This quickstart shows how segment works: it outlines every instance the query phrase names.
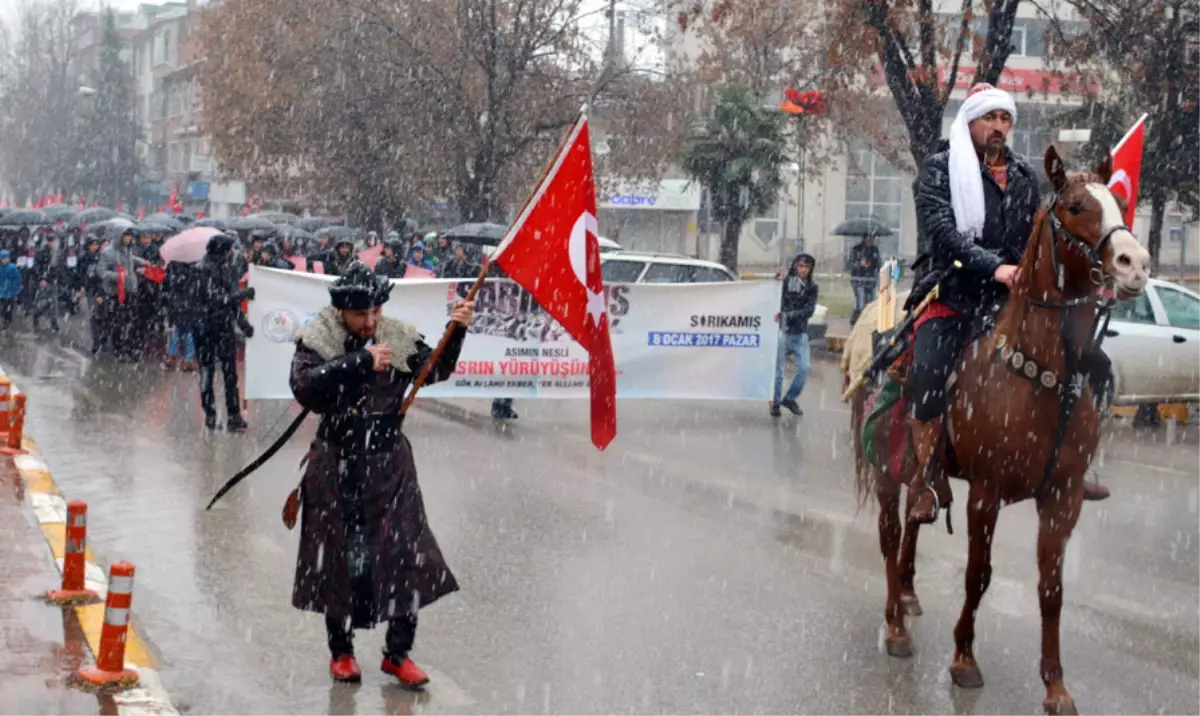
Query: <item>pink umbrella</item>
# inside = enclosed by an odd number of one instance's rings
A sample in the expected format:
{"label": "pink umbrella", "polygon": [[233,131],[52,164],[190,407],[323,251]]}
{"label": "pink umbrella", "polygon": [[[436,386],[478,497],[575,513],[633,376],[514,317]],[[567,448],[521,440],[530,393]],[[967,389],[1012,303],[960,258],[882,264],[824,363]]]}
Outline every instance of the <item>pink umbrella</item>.
{"label": "pink umbrella", "polygon": [[214,236],[223,233],[219,230],[211,227],[192,227],[165,241],[159,253],[165,261],[184,263],[197,263],[205,254],[205,250],[209,240]]}

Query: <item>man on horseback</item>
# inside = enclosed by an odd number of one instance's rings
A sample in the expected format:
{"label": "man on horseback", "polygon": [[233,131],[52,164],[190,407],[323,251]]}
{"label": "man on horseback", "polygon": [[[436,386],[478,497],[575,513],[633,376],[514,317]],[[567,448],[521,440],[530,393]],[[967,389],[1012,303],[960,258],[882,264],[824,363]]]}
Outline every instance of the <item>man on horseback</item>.
{"label": "man on horseback", "polygon": [[[1013,285],[1040,200],[1038,180],[1030,165],[1007,147],[1006,141],[1018,116],[1013,96],[988,84],[976,84],[959,110],[946,141],[924,163],[916,206],[918,218],[930,239],[933,272],[942,277],[938,298],[916,319],[912,362],[905,385],[912,409],[909,421],[918,468],[917,497],[908,520],[919,523],[933,523],[940,508],[949,504],[952,495],[939,461],[944,444],[943,425],[947,402],[947,384],[971,336],[975,321],[999,310]],[[1108,497],[1108,490],[1094,483],[1085,482],[1084,499],[1099,500]],[[922,298],[917,288],[910,301],[913,305]]]}

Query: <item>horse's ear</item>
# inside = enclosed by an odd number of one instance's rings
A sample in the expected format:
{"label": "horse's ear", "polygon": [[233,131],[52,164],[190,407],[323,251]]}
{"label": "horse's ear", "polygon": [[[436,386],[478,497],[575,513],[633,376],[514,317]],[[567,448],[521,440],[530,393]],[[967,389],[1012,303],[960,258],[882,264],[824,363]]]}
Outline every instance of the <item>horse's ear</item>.
{"label": "horse's ear", "polygon": [[1102,180],[1105,185],[1109,184],[1113,171],[1113,162],[1111,153],[1106,152],[1100,164],[1096,167],[1095,172]]}
{"label": "horse's ear", "polygon": [[1060,191],[1067,185],[1067,178],[1064,164],[1053,144],[1047,148],[1044,158],[1044,169],[1049,180],[1055,191]]}

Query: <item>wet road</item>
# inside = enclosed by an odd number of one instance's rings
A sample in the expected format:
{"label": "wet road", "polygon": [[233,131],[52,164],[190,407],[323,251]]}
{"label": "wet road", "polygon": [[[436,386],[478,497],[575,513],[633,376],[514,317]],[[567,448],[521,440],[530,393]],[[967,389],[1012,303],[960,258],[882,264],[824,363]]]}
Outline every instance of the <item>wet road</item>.
{"label": "wet road", "polygon": [[[54,335],[0,335],[0,360],[30,397],[28,426],[65,494],[89,501],[91,542],[102,560],[128,559],[139,569],[133,606],[144,632],[161,652],[163,682],[181,707],[196,713],[627,712],[1036,713],[1041,703],[1034,509],[1030,503],[1004,509],[999,522],[993,582],[979,615],[977,651],[987,684],[981,691],[958,691],[948,680],[953,624],[961,607],[966,546],[962,500],[956,501],[957,535],[927,529],[922,536],[917,586],[926,614],[914,620],[915,657],[893,660],[880,649],[884,583],[873,510],[855,511],[848,450],[847,411],[837,402],[840,380],[832,364],[819,362],[801,403],[806,417],[771,420],[763,404],[623,402],[618,441],[602,455],[590,447],[583,403],[517,402],[522,419],[507,429],[491,423],[485,401],[422,402],[407,421],[432,526],[464,589],[423,612],[414,657],[434,678],[428,693],[417,697],[390,685],[376,669],[383,629],[360,634],[357,645],[366,676],[360,688],[330,684],[321,618],[289,608],[296,539],[278,515],[315,424],[310,422],[275,459],[207,514],[201,509],[219,484],[268,445],[297,410],[279,401],[250,406],[251,432],[241,436],[204,430],[193,376],[93,360]],[[1068,684],[1084,713],[1197,713],[1200,709],[1200,549],[1197,545],[1199,453],[1195,427],[1140,435],[1118,428],[1105,438],[1102,473],[1115,498],[1086,508],[1067,555],[1062,651]]]}

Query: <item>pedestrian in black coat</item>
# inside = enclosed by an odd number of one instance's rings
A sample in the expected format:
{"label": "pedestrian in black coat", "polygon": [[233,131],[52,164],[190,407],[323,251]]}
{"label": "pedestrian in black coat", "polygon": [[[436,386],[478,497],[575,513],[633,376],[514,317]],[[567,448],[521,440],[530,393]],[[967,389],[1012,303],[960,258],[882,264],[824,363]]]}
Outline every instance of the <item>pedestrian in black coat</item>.
{"label": "pedestrian in black coat", "polygon": [[201,401],[206,418],[206,428],[214,428],[217,420],[214,383],[215,372],[219,364],[223,377],[228,431],[240,431],[249,427],[241,415],[236,364],[236,343],[235,324],[241,315],[239,306],[243,300],[253,300],[254,288],[240,289],[238,269],[232,265],[235,239],[227,234],[219,234],[209,240],[205,255],[197,265],[194,299],[200,310],[195,336],[199,369]]}

